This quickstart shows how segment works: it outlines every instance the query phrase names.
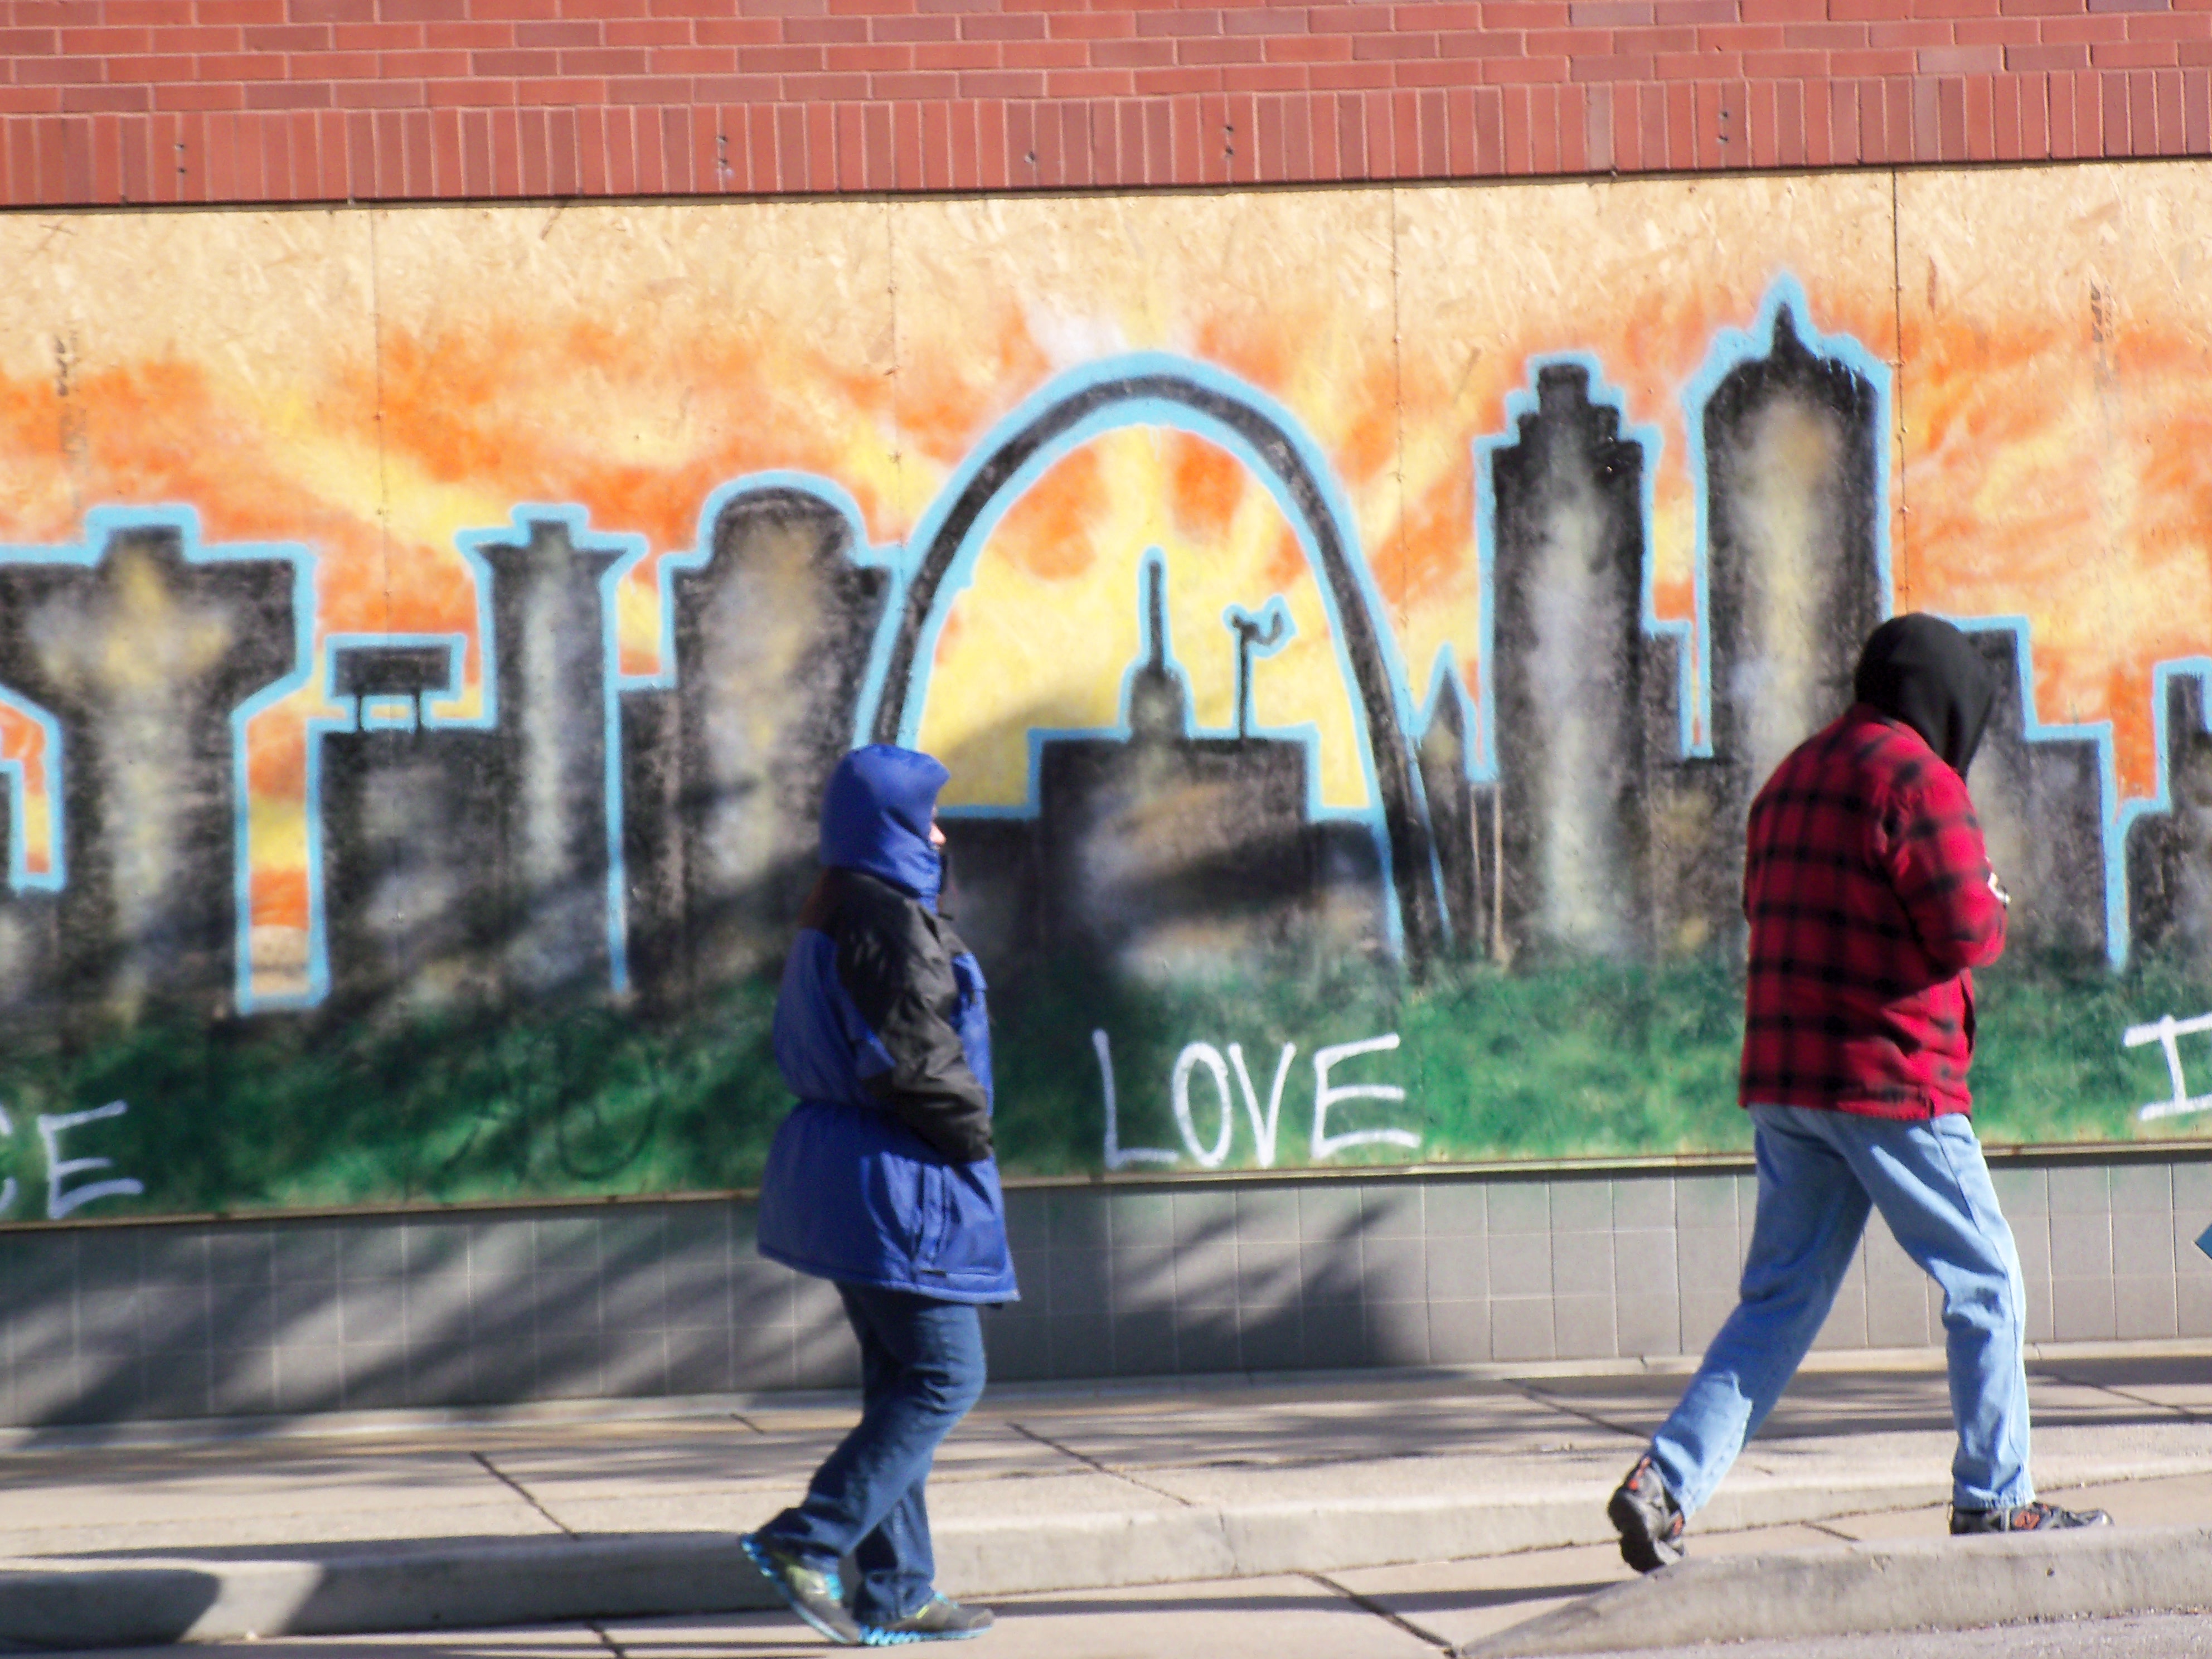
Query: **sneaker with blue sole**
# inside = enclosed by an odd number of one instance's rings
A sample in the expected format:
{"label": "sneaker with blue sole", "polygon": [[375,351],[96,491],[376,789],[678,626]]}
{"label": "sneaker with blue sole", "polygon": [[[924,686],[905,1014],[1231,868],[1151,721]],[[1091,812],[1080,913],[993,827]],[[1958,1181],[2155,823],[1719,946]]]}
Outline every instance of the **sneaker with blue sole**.
{"label": "sneaker with blue sole", "polygon": [[892,1646],[928,1641],[969,1639],[980,1635],[994,1625],[994,1615],[988,1609],[967,1607],[937,1595],[914,1613],[886,1624],[861,1625],[861,1643],[872,1646]]}
{"label": "sneaker with blue sole", "polygon": [[860,1645],[864,1640],[862,1627],[845,1605],[841,1576],[836,1568],[823,1569],[809,1565],[803,1558],[758,1534],[743,1535],[738,1540],[743,1552],[800,1619],[834,1644]]}

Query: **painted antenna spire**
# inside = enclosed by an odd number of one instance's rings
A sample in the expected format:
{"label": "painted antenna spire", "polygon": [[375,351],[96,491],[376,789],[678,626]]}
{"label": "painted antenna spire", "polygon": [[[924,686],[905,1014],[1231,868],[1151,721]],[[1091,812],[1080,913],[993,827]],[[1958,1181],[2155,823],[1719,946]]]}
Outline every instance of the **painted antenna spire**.
{"label": "painted antenna spire", "polygon": [[1181,738],[1188,731],[1190,703],[1188,684],[1172,659],[1164,592],[1164,558],[1159,549],[1149,549],[1141,568],[1142,605],[1140,635],[1144,661],[1130,677],[1127,693],[1127,723],[1133,738]]}
{"label": "painted antenna spire", "polygon": [[1255,658],[1270,655],[1287,643],[1297,630],[1285,602],[1279,595],[1272,597],[1256,614],[1232,604],[1224,611],[1224,622],[1236,635],[1237,661],[1237,736],[1240,740],[1249,737],[1253,720],[1252,697],[1252,664]]}

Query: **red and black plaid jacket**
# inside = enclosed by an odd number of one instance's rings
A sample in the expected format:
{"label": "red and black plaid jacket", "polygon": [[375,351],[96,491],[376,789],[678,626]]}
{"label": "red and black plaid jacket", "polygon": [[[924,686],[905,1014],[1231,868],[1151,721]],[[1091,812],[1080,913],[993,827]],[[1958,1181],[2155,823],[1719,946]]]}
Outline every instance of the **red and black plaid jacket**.
{"label": "red and black plaid jacket", "polygon": [[1749,816],[1744,903],[1751,929],[1741,1102],[1828,1109],[1886,1119],[1916,1120],[1971,1109],[1967,1076],[1974,1035],[1972,968],[1994,962],[2004,948],[2005,919],[1966,784],[1911,727],[1858,703],[1785,758],[1755,799]]}

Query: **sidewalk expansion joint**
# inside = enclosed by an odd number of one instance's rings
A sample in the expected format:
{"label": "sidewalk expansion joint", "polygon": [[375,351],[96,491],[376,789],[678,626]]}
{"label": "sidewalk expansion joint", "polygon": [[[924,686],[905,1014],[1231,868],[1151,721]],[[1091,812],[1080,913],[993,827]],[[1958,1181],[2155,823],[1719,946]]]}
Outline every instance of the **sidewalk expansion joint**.
{"label": "sidewalk expansion joint", "polygon": [[586,1626],[599,1638],[614,1659],[631,1659],[623,1645],[616,1640],[601,1623],[586,1621]]}
{"label": "sidewalk expansion joint", "polygon": [[486,1455],[479,1451],[471,1451],[470,1455],[485,1471],[513,1491],[534,1510],[567,1537],[575,1539],[579,1534],[550,1511],[520,1483],[496,1467]]}
{"label": "sidewalk expansion joint", "polygon": [[2044,1373],[2055,1380],[2111,1395],[2129,1402],[2168,1413],[2182,1421],[2198,1422],[2208,1420],[2204,1415],[2186,1407],[2151,1398],[2116,1384],[2097,1382],[2054,1370]]}
{"label": "sidewalk expansion joint", "polygon": [[1309,1571],[1301,1575],[1313,1583],[1347,1600],[1363,1610],[1382,1619],[1421,1641],[1449,1655],[1455,1650],[1452,1642],[1407,1619],[1376,1599],[1352,1589],[1322,1573]]}
{"label": "sidewalk expansion joint", "polygon": [[1505,1385],[1536,1403],[1635,1441],[1645,1438],[1641,1431],[1630,1428],[1599,1414],[1553,1396],[1531,1383],[1514,1379],[1505,1379]]}
{"label": "sidewalk expansion joint", "polygon": [[1117,1468],[1034,1431],[1024,1424],[1008,1419],[1006,1425],[1034,1442],[1088,1467],[1095,1471],[1165,1498],[1182,1507],[1196,1507],[1192,1500]]}

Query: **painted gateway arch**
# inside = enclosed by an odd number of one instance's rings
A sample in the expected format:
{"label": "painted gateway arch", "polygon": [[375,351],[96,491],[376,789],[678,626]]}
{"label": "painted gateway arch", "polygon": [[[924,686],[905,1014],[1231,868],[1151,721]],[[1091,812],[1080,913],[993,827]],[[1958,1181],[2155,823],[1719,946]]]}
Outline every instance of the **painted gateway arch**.
{"label": "painted gateway arch", "polygon": [[1088,441],[1127,426],[1166,426],[1218,444],[1234,453],[1270,490],[1318,578],[1345,683],[1357,696],[1362,757],[1375,806],[1377,851],[1395,906],[1395,928],[1407,957],[1417,963],[1444,945],[1450,930],[1418,758],[1407,679],[1348,511],[1317,447],[1282,405],[1220,369],[1162,353],[1109,358],[1059,377],[1018,405],[974,449],[916,529],[901,599],[888,609],[865,688],[856,730],[861,740],[913,744],[921,729],[932,659],[947,615],[1000,519],[1025,489],[1060,459]]}

